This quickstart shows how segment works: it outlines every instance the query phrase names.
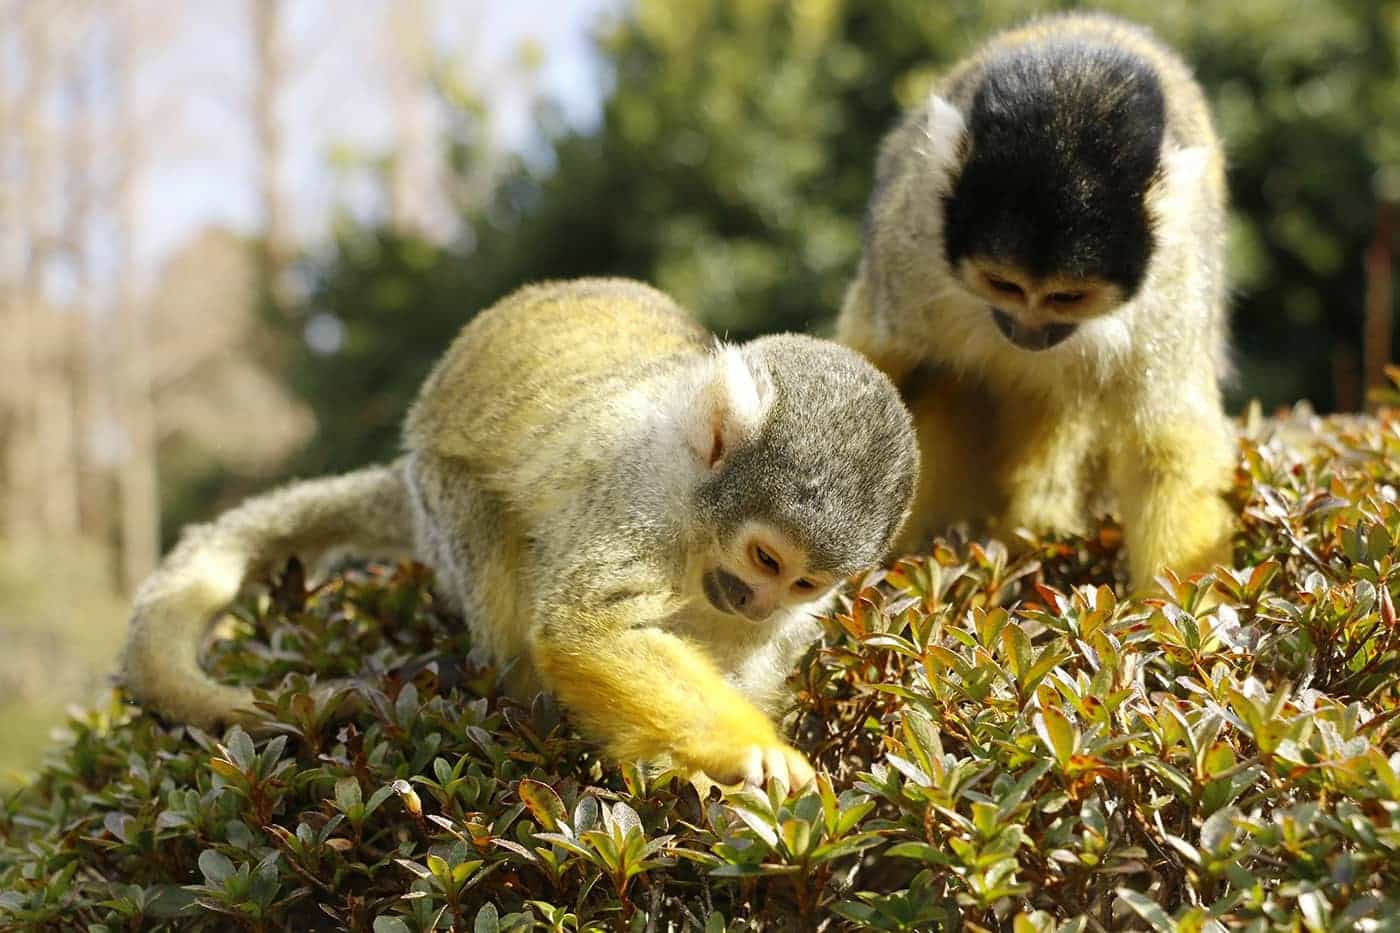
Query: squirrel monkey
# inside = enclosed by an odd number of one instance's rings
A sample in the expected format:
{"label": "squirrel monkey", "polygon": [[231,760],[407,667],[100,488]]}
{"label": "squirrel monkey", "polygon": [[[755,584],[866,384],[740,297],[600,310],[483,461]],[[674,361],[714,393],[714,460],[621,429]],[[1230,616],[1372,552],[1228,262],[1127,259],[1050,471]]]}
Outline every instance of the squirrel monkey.
{"label": "squirrel monkey", "polygon": [[922,456],[921,480],[901,546],[915,548],[952,522],[985,520],[1046,530],[1080,531],[1091,512],[1115,504],[1122,515],[1134,586],[1147,586],[1164,566],[1187,574],[1228,559],[1233,519],[1222,497],[1233,465],[1233,440],[1222,407],[1220,380],[1228,369],[1225,270],[1225,188],[1221,152],[1202,91],[1182,61],[1140,28],[1103,15],[1062,15],[1000,34],[955,67],[883,142],[867,216],[863,258],[838,320],[838,340],[862,352],[897,383],[914,413]]}
{"label": "squirrel monkey", "polygon": [[723,782],[778,777],[794,788],[813,774],[804,757],[781,740],[769,716],[780,707],[785,674],[819,630],[816,623],[843,577],[878,563],[891,544],[909,507],[916,479],[917,446],[910,418],[889,381],[858,354],[831,342],[788,334],[722,347],[663,293],[627,280],[596,279],[525,287],[472,319],[428,378],[406,422],[404,456],[390,465],[296,484],[251,500],[207,525],[192,527],[136,596],[125,661],[125,681],[134,697],[176,720],[207,725],[247,716],[251,692],[214,682],[197,664],[203,628],[253,574],[295,553],[313,561],[332,549],[381,554],[412,554],[435,569],[439,593],[468,621],[476,660],[508,668],[507,690],[522,697],[543,688],[557,695],[580,727],[620,760],[666,760]]}

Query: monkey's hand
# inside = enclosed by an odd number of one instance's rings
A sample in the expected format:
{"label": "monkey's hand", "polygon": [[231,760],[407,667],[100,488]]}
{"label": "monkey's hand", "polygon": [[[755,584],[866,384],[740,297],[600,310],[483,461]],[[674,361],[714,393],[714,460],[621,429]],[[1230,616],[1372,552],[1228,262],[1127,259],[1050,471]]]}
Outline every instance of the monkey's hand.
{"label": "monkey's hand", "polygon": [[532,657],[546,684],[564,704],[583,731],[601,742],[610,755],[620,760],[652,760],[666,756],[682,768],[701,771],[720,784],[744,782],[761,785],[774,776],[794,790],[810,783],[815,775],[804,755],[781,740],[770,720],[726,682],[706,656],[681,639],[650,626],[657,600],[639,595],[593,610],[575,608],[551,614],[531,639]]}

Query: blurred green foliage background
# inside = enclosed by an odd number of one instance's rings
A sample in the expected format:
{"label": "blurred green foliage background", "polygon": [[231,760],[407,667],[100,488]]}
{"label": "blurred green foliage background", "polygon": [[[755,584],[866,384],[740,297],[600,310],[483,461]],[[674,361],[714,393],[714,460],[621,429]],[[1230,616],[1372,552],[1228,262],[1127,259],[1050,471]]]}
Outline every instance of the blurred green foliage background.
{"label": "blurred green foliage background", "polygon": [[[300,347],[286,359],[288,377],[315,407],[320,430],[297,463],[302,471],[334,470],[393,455],[400,416],[432,360],[471,315],[525,281],[589,274],[631,275],[652,281],[693,309],[712,327],[737,338],[778,329],[822,329],[830,323],[858,260],[861,222],[878,142],[903,109],[915,105],[936,74],[996,30],[1072,4],[906,0],[644,0],[598,38],[613,75],[600,127],[587,131],[549,131],[550,113],[540,113],[547,135],[546,168],[515,165],[485,208],[470,212],[463,242],[443,248],[374,228],[345,224],[332,251],[310,265],[316,288],[292,320],[324,312],[346,325],[342,352],[322,357]],[[1365,253],[1376,233],[1381,202],[1400,200],[1400,4],[1368,0],[1247,0],[1206,4],[1184,0],[1119,1],[1095,6],[1148,25],[1192,63],[1211,100],[1227,147],[1235,217],[1232,230],[1233,316],[1239,374],[1230,403],[1258,397],[1268,408],[1306,397],[1322,409],[1358,405]],[[474,153],[464,148],[455,164],[470,165]]]}

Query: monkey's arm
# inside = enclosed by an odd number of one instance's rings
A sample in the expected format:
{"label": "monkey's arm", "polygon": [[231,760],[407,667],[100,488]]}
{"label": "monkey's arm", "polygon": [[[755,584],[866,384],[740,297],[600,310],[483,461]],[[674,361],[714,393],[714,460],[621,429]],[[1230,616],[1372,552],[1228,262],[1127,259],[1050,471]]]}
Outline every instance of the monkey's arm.
{"label": "monkey's arm", "polygon": [[1163,418],[1145,425],[1111,450],[1110,479],[1122,511],[1134,587],[1150,587],[1155,576],[1166,566],[1181,575],[1207,570],[1217,563],[1229,563],[1234,518],[1222,496],[1229,485],[1233,454],[1228,426],[1218,408]]}
{"label": "monkey's arm", "polygon": [[250,500],[211,523],[187,529],[179,543],[136,593],[124,659],[124,682],[134,698],[177,721],[207,727],[246,716],[252,697],[250,690],[218,684],[200,668],[197,651],[211,617],[233,600],[246,579],[294,554],[313,564],[331,549],[352,548],[369,556],[405,555],[414,544],[402,461],[394,466],[370,468],[343,476],[297,483]]}
{"label": "monkey's arm", "polygon": [[897,387],[904,388],[904,381],[923,359],[914,341],[893,339],[872,301],[867,280],[869,272],[863,264],[857,278],[847,289],[836,325],[835,340],[860,353],[884,373]]}
{"label": "monkey's arm", "polygon": [[896,544],[895,554],[925,549],[932,539],[960,521],[984,522],[988,516],[1001,513],[1003,490],[997,485],[986,436],[996,414],[984,390],[967,379],[923,368],[906,382],[903,395],[917,429],[920,459],[914,506]]}
{"label": "monkey's arm", "polygon": [[1096,435],[1104,430],[1103,425],[1049,400],[1020,397],[1002,402],[992,456],[1005,497],[1004,524],[1009,528],[1023,527],[1072,533],[1083,529],[1085,509],[1083,462],[1085,452],[1095,444]]}
{"label": "monkey's arm", "polygon": [[779,738],[771,721],[724,680],[711,661],[691,644],[653,626],[672,608],[665,598],[644,593],[589,607],[562,608],[548,614],[532,635],[530,653],[546,684],[569,710],[582,731],[601,742],[611,756],[620,761],[652,760],[666,756],[683,768],[697,770],[724,784],[744,780],[760,784],[767,776],[779,776],[790,788],[806,784],[813,774],[805,758]]}

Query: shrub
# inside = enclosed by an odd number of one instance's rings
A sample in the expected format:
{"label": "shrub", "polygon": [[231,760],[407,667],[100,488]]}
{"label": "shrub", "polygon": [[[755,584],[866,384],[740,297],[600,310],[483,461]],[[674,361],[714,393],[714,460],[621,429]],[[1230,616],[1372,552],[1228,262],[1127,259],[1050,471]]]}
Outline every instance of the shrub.
{"label": "shrub", "polygon": [[[1400,930],[1400,744],[1397,740],[1400,416],[1386,410],[1377,417],[1245,419],[1233,498],[1241,516],[1234,566],[1189,580],[1163,579],[1165,597],[1127,598],[1122,587],[1117,528],[1103,523],[1086,536],[967,540],[957,536],[857,581],[795,676],[795,740],[823,770],[815,788],[791,798],[778,786],[705,800],[679,776],[603,764],[546,698],[521,706],[491,692],[491,672],[462,668],[467,645],[461,624],[435,607],[423,567],[350,570],[309,591],[293,563],[263,597],[243,605],[210,662],[221,679],[281,685],[259,695],[267,726],[218,736],[163,725],[118,703],[70,722],[70,734],[32,784],[0,805],[0,928],[473,930],[860,929],[899,930]],[[307,678],[370,671],[353,710],[350,690],[314,699]]]}

